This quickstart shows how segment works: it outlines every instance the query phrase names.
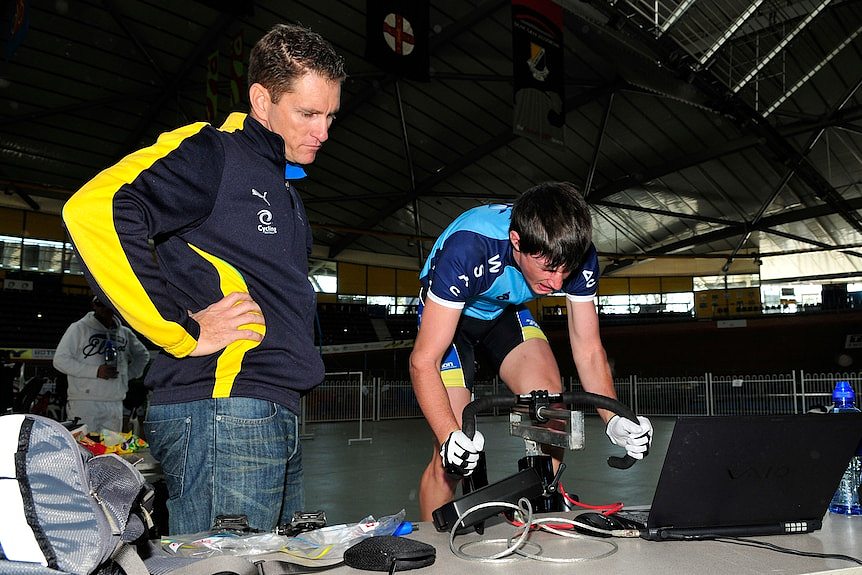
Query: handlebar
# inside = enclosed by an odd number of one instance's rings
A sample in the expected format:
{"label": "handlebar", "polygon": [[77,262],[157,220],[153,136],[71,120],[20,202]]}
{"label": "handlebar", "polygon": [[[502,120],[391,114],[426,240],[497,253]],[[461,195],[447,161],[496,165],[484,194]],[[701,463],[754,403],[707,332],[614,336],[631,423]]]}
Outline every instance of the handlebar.
{"label": "handlebar", "polygon": [[[638,423],[637,417],[632,409],[615,399],[588,392],[564,392],[566,393],[549,395],[548,398],[551,403],[562,403],[568,405],[578,402],[586,403],[597,408],[605,409],[632,421]],[[469,403],[464,409],[462,416],[462,432],[472,439],[476,430],[476,417],[478,413],[495,407],[510,409],[516,405],[521,396],[513,395],[506,396],[492,395],[478,398]],[[637,460],[626,453],[624,457],[612,456],[608,458],[608,465],[618,469],[629,469]]]}

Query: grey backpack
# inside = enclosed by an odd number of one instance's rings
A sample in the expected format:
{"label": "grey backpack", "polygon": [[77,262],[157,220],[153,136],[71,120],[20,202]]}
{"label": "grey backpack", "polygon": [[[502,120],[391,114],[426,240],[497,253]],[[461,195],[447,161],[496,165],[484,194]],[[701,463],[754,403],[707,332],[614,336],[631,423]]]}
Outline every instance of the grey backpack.
{"label": "grey backpack", "polygon": [[[63,425],[51,419],[29,414],[0,415],[0,575],[111,575],[118,574],[135,575],[231,572],[236,573],[256,573],[255,565],[239,557],[223,557],[199,560],[159,557],[149,540],[153,491],[136,468],[116,454],[94,456],[80,445]],[[210,563],[211,559],[218,562],[217,567]]]}

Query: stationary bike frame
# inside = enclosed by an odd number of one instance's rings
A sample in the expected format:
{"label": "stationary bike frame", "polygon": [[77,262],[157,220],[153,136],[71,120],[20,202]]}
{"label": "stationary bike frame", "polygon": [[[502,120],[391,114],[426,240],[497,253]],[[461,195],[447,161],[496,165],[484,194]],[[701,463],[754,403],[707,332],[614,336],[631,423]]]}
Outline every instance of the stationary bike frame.
{"label": "stationary bike frame", "polygon": [[[559,477],[564,469],[564,465],[554,474],[549,455],[527,455],[518,462],[519,473],[492,484],[488,484],[485,454],[481,452],[477,467],[472,474],[462,480],[463,496],[434,511],[433,520],[436,528],[441,531],[449,530],[464,511],[476,505],[490,501],[503,501],[515,503],[522,497],[528,498],[536,512],[563,511],[563,501],[558,489]],[[571,411],[560,410],[559,405],[585,404],[610,411],[637,423],[637,417],[629,407],[612,398],[587,392],[568,392],[560,394],[550,394],[546,391],[534,391],[529,394],[483,396],[472,401],[464,409],[462,419],[462,431],[472,439],[475,435],[477,414],[490,409],[499,408],[528,413],[532,422],[543,424]],[[475,512],[461,522],[460,529],[474,526],[480,533],[484,528],[484,520],[496,514],[499,510],[487,509],[480,512]],[[620,469],[629,469],[637,460],[627,454],[621,457],[614,456],[608,457],[608,466]]]}

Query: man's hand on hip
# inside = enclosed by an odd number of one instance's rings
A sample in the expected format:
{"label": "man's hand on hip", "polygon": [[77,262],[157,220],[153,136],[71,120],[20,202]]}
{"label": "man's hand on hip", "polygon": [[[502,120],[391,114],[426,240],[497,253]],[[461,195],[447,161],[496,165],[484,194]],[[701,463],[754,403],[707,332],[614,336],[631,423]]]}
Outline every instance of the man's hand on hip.
{"label": "man's hand on hip", "polygon": [[261,309],[248,293],[240,292],[234,292],[204,309],[189,315],[200,325],[200,332],[196,348],[188,355],[193,356],[204,356],[220,351],[233,342],[240,340],[248,340],[258,342],[262,341],[262,334],[250,329],[250,325],[264,327],[265,322]]}

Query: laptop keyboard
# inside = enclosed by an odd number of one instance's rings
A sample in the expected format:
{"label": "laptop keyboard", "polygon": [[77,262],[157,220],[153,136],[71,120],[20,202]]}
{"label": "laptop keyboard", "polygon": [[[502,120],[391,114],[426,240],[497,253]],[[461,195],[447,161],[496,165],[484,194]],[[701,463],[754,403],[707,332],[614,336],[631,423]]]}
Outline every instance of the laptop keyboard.
{"label": "laptop keyboard", "polygon": [[649,510],[622,510],[614,514],[621,519],[630,521],[639,524],[641,528],[645,528],[647,524],[649,514]]}

